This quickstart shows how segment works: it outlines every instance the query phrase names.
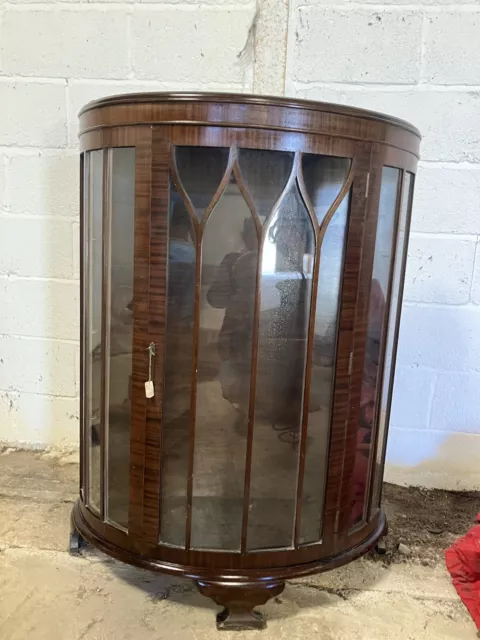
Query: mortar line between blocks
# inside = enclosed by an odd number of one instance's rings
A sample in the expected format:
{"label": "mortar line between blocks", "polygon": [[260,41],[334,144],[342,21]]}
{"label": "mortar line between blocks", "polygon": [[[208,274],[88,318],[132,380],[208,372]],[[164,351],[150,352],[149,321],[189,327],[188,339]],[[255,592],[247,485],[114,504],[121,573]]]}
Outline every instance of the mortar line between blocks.
{"label": "mortar line between blocks", "polygon": [[419,168],[447,169],[461,170],[476,171],[480,170],[480,162],[474,162],[460,161],[456,162],[452,161],[448,162],[444,161],[424,160],[420,160],[418,164]]}
{"label": "mortar line between blocks", "polygon": [[[343,90],[358,92],[377,90],[379,92],[392,92],[403,93],[407,92],[418,93],[429,92],[433,93],[438,92],[476,92],[480,91],[480,85],[476,84],[449,84],[421,83],[415,82],[407,83],[403,82],[399,83],[383,82],[348,81],[330,82],[314,81],[308,82],[297,80],[292,82],[293,90],[297,93],[305,93],[306,90],[313,89],[320,89]],[[297,97],[304,97],[300,95]]]}
{"label": "mortar line between blocks", "polygon": [[60,12],[64,11],[77,12],[99,11],[105,13],[120,9],[127,10],[132,10],[142,12],[168,12],[173,10],[177,11],[192,12],[202,11],[209,12],[216,12],[247,11],[251,9],[253,4],[252,2],[244,4],[232,3],[221,5],[213,5],[201,3],[194,3],[188,4],[183,2],[173,3],[165,3],[159,4],[152,0],[152,2],[93,2],[79,3],[64,1],[66,2],[47,2],[41,3],[35,2],[20,4],[8,2],[3,5],[5,10],[19,12],[41,11],[46,13],[49,12]]}
{"label": "mortar line between blocks", "polygon": [[78,279],[72,278],[63,278],[43,276],[27,276],[14,274],[10,274],[0,273],[0,281],[7,282],[20,282],[24,281],[39,282],[50,282],[64,284],[73,284],[78,285]]}
{"label": "mortar line between blocks", "polygon": [[53,337],[37,336],[32,336],[19,334],[9,333],[8,334],[2,333],[0,335],[0,339],[11,339],[26,341],[35,341],[55,343],[68,345],[79,346],[79,339],[66,339]]}
{"label": "mortar line between blocks", "polygon": [[480,433],[475,432],[457,431],[450,428],[442,429],[427,427],[408,427],[396,426],[392,424],[389,429],[389,433],[395,431],[397,432],[433,434],[454,435],[471,436],[480,438]]}
{"label": "mortar line between blocks", "polygon": [[[10,394],[18,396],[32,396],[40,398],[49,398],[63,400],[80,400],[78,395],[67,396],[59,394],[25,391],[21,389],[4,389],[0,391],[0,393]],[[0,440],[0,446],[4,443]]]}
{"label": "mortar line between blocks", "polygon": [[437,238],[441,240],[454,240],[476,242],[477,240],[477,234],[467,234],[447,232],[430,231],[417,231],[412,229],[411,233],[411,237],[423,238],[432,240]]}
{"label": "mortar line between blocks", "polygon": [[476,305],[470,302],[464,303],[456,303],[448,304],[450,303],[428,302],[424,302],[405,299],[403,305],[404,307],[415,308],[431,309],[432,308],[448,310],[456,309],[459,310],[466,310],[473,311],[480,314],[480,305]]}
{"label": "mortar line between blocks", "polygon": [[314,8],[329,9],[334,9],[339,12],[361,10],[389,13],[408,11],[425,11],[429,13],[447,13],[453,11],[467,13],[476,13],[480,11],[479,5],[473,3],[470,5],[454,3],[442,5],[427,5],[418,3],[402,4],[387,4],[362,2],[364,3],[353,2],[343,5],[333,0],[330,2],[319,4],[300,4],[296,5],[295,9],[310,9]]}

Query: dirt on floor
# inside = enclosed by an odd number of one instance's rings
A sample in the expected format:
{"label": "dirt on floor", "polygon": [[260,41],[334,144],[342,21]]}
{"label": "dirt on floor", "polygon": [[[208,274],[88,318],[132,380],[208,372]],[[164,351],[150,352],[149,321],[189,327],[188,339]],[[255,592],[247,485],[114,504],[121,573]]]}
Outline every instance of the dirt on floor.
{"label": "dirt on floor", "polygon": [[[213,640],[248,640],[258,635],[251,632],[216,632],[215,615],[219,609],[213,602],[201,595],[191,582],[147,572],[118,562],[87,546],[79,557],[67,554],[71,506],[78,492],[78,453],[16,451],[7,449],[0,453],[0,640]],[[257,636],[264,640],[393,640],[444,640],[475,639],[475,625],[452,585],[443,558],[443,550],[470,528],[480,507],[480,495],[404,488],[386,484],[383,502],[390,522],[390,535],[386,538],[387,552],[384,556],[372,555],[329,572],[289,581],[283,594],[260,608],[268,617],[268,628]]]}
{"label": "dirt on floor", "polygon": [[480,492],[458,492],[438,490],[431,490],[415,487],[402,487],[386,483],[384,487],[382,504],[387,516],[390,531],[385,539],[385,549],[383,554],[372,553],[369,557],[386,564],[402,562],[413,562],[428,566],[434,566],[443,556],[444,551],[459,537],[465,534],[476,522],[476,517],[480,510]]}

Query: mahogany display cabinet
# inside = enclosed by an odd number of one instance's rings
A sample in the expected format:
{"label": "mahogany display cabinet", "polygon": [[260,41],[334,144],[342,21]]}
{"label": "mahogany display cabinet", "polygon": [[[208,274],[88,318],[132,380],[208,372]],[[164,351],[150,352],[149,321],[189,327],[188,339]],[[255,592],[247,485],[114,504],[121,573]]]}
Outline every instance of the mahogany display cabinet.
{"label": "mahogany display cabinet", "polygon": [[103,98],[86,106],[80,113],[81,177],[81,495],[72,512],[72,550],[84,539],[109,555],[142,568],[193,578],[202,592],[224,608],[217,618],[218,628],[261,628],[266,622],[254,607],[283,592],[285,580],[337,567],[369,551],[387,530],[380,503],[411,207],[420,136],[414,126],[392,117],[343,106],[287,99],[223,94],[145,94]]}

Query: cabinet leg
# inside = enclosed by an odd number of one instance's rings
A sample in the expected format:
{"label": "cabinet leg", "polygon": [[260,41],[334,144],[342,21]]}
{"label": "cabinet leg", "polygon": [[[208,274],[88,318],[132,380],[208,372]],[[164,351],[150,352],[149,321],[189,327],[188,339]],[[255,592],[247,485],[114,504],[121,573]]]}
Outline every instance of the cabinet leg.
{"label": "cabinet leg", "polygon": [[386,520],[385,524],[385,528],[382,536],[378,541],[375,547],[375,550],[377,554],[381,555],[385,555],[387,551],[386,542],[386,538],[388,534],[388,523]]}
{"label": "cabinet leg", "polygon": [[69,543],[69,550],[70,554],[74,555],[78,555],[82,547],[85,547],[87,543],[81,535],[74,526],[72,523],[71,528]]}
{"label": "cabinet leg", "polygon": [[381,537],[378,541],[375,547],[375,550],[378,555],[385,555],[386,553],[386,542],[385,537]]}
{"label": "cabinet leg", "polygon": [[210,598],[219,605],[225,607],[217,616],[217,628],[221,630],[260,630],[266,628],[266,621],[263,614],[254,610],[254,607],[265,604],[270,599],[281,594],[285,586],[285,582],[269,583],[258,583],[230,585],[223,583],[197,581],[197,585],[202,595]]}

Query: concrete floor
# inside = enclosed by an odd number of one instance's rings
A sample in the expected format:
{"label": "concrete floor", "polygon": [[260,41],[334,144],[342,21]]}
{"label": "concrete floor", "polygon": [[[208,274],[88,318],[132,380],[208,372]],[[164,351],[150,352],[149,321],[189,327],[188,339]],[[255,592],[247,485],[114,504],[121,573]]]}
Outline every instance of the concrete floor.
{"label": "concrete floor", "polygon": [[263,632],[218,632],[215,628],[215,605],[197,593],[190,583],[160,577],[123,565],[93,551],[88,551],[81,557],[71,557],[66,551],[69,532],[69,514],[77,489],[78,467],[73,456],[7,451],[0,455],[0,639],[5,640],[203,640],[219,637],[238,640],[254,637],[279,640],[313,638],[324,640],[380,640],[385,639],[418,640],[476,639],[474,625],[451,585],[442,562],[433,568],[415,564],[395,564],[385,567],[379,562],[360,560],[344,568],[325,574],[289,583],[281,597],[264,607],[268,617],[268,629]]}

